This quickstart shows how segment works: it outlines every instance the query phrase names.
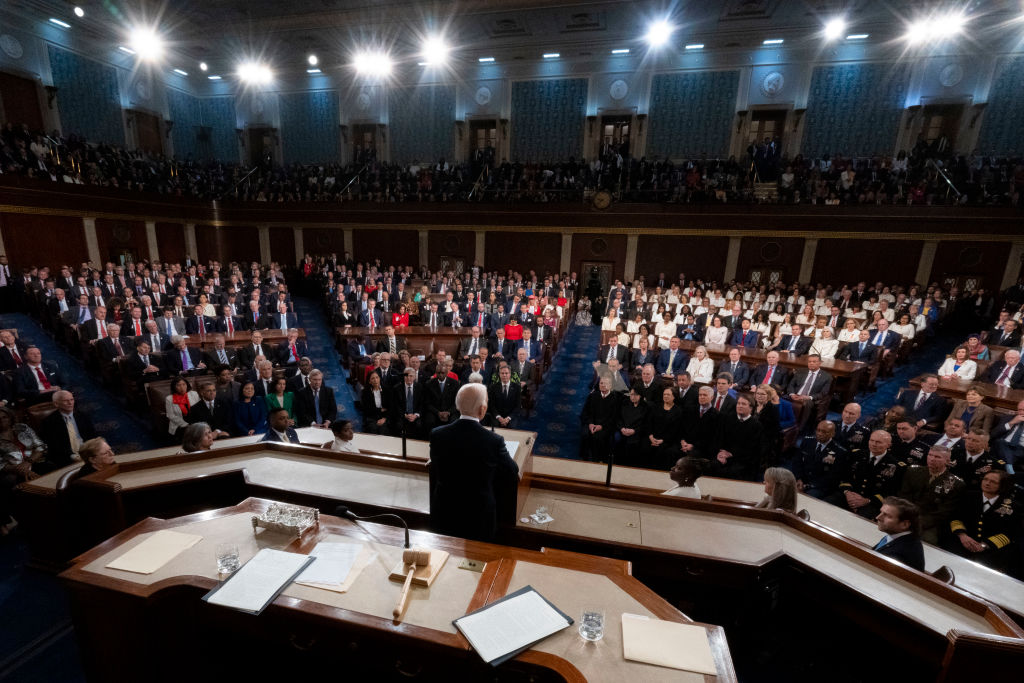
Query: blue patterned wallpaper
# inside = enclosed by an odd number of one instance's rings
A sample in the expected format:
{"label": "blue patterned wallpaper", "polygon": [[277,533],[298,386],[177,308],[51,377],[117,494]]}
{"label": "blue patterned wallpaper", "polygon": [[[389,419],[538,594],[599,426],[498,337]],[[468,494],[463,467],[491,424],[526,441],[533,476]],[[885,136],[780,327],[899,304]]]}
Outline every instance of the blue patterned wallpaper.
{"label": "blue patterned wallpaper", "polygon": [[435,162],[441,157],[451,160],[453,152],[453,133],[455,114],[455,87],[444,85],[395,88],[388,93],[388,115],[391,157],[392,161],[403,164],[418,161],[422,163]]}
{"label": "blue patterned wallpaper", "polygon": [[306,163],[337,162],[340,158],[339,126],[340,122],[339,97],[337,91],[314,91],[279,95],[280,120],[284,163]]}
{"label": "blue patterned wallpaper", "polygon": [[121,145],[125,145],[125,139],[116,69],[110,66],[106,66],[49,44],[48,51],[53,83],[59,90],[57,100],[64,134],[79,134],[94,142],[102,142]]}
{"label": "blue patterned wallpaper", "polygon": [[170,120],[174,122],[174,126],[171,131],[174,152],[174,156],[179,159],[184,159],[190,156],[197,159],[197,128],[202,125],[201,106],[200,99],[189,94],[172,88],[166,88],[169,116]]}
{"label": "blue patterned wallpaper", "polygon": [[890,155],[894,152],[900,119],[905,105],[910,71],[907,66],[865,63],[818,67],[814,69],[808,99],[802,150],[804,156],[818,157],[827,153],[848,156],[864,156],[879,153]]}
{"label": "blue patterned wallpaper", "polygon": [[201,99],[202,125],[212,129],[210,140],[205,142],[197,142],[196,153],[201,158],[212,158],[225,162],[237,163],[239,159],[239,152],[238,139],[236,133],[236,115],[233,97],[211,97]]}
{"label": "blue patterned wallpaper", "polygon": [[649,127],[646,156],[651,159],[656,157],[677,159],[692,158],[705,153],[712,158],[727,157],[739,83],[739,71],[715,71],[655,75],[652,80],[649,110]]}
{"label": "blue patterned wallpaper", "polygon": [[511,108],[511,160],[524,163],[563,160],[571,157],[580,158],[586,112],[588,84],[587,79],[555,79],[538,81],[520,81],[512,83]]}
{"label": "blue patterned wallpaper", "polygon": [[981,154],[1014,155],[1024,154],[1024,97],[1024,57],[1018,57],[1004,62],[991,85],[988,105],[985,111],[977,145],[977,149]]}

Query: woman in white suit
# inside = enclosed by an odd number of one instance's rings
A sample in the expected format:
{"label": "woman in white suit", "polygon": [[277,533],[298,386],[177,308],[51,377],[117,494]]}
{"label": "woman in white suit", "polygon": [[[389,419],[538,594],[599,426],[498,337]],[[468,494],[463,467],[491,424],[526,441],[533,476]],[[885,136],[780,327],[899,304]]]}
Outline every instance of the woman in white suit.
{"label": "woman in white suit", "polygon": [[961,345],[956,348],[951,356],[945,360],[936,373],[943,379],[959,379],[970,380],[975,378],[977,370],[977,363],[969,358],[970,353],[966,346]]}
{"label": "woman in white suit", "polygon": [[712,344],[723,345],[727,343],[730,329],[723,326],[721,318],[716,315],[713,319],[711,324],[707,329],[705,333],[705,343]]}
{"label": "woman in white suit", "polygon": [[200,401],[198,393],[192,390],[187,380],[182,377],[178,377],[171,382],[171,393],[165,398],[165,413],[168,420],[168,433],[177,438],[188,425],[187,417],[189,409]]}
{"label": "woman in white suit", "polygon": [[830,360],[834,359],[838,350],[839,342],[834,336],[831,328],[825,327],[812,344],[810,354],[816,354],[820,356],[822,360]]}
{"label": "woman in white suit", "polygon": [[708,355],[705,347],[702,345],[696,348],[693,356],[690,360],[687,369],[691,376],[693,382],[698,383],[707,384],[712,381],[714,373],[714,361]]}

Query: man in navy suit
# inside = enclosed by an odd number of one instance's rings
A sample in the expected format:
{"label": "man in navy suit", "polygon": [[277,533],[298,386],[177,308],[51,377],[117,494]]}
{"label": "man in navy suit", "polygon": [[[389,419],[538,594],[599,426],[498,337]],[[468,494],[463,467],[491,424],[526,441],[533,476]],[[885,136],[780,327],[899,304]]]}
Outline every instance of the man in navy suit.
{"label": "man in navy suit", "polygon": [[216,319],[215,326],[215,331],[226,334],[232,334],[237,331],[243,329],[244,325],[242,319],[233,315],[230,306],[226,305],[222,307],[222,315]]}
{"label": "man in navy suit", "polygon": [[993,362],[982,377],[982,381],[996,384],[1014,389],[1024,389],[1024,366],[1020,362],[1020,352],[1014,349],[1005,351],[1001,360]]}
{"label": "man in navy suit", "polygon": [[376,301],[370,298],[367,303],[367,308],[360,312],[358,319],[359,326],[375,329],[381,327],[383,320],[381,313],[376,307]]}
{"label": "man in navy suit", "polygon": [[296,392],[294,402],[294,410],[296,422],[299,426],[311,426],[329,428],[331,423],[337,419],[337,405],[333,389],[323,383],[323,373],[319,370],[314,369],[309,374],[309,385],[300,391]]}
{"label": "man in navy suit", "polygon": [[[620,366],[624,366],[628,357],[628,350],[625,346],[618,344],[618,340],[616,336],[609,337],[609,343],[601,346],[597,355],[597,360],[604,363],[613,358],[619,361]],[[525,336],[525,328],[524,330],[524,338]]]}
{"label": "man in navy suit", "polygon": [[669,349],[662,350],[659,354],[655,366],[657,371],[660,375],[673,378],[678,374],[686,369],[689,358],[685,351],[679,348],[680,342],[679,337],[671,337],[669,344]]}
{"label": "man in navy suit", "polygon": [[922,543],[919,537],[920,525],[918,508],[910,501],[890,495],[884,499],[880,511],[875,520],[879,530],[886,534],[872,549],[919,571],[925,571],[925,561]]}
{"label": "man in navy suit", "polygon": [[48,361],[42,361],[40,348],[30,346],[25,350],[24,361],[13,373],[13,385],[14,393],[17,398],[25,399],[27,403],[31,405],[51,400],[54,392],[59,390],[64,383],[64,378],[56,364]]}
{"label": "man in navy suit", "polygon": [[744,362],[740,360],[741,355],[738,348],[734,348],[729,351],[729,357],[720,364],[717,370],[717,374],[728,373],[732,376],[732,389],[736,389],[746,387],[749,383],[751,372],[750,366]]}
{"label": "man in navy suit", "polygon": [[511,361],[516,356],[516,347],[515,342],[507,339],[503,328],[499,328],[494,336],[489,340],[488,345],[491,359]]}
{"label": "man in navy suit", "polygon": [[165,365],[170,375],[201,373],[206,370],[206,366],[202,359],[199,349],[187,347],[185,339],[176,335],[171,339],[173,348],[164,353],[164,359]]}
{"label": "man in navy suit", "polygon": [[213,319],[203,315],[203,305],[196,305],[194,308],[194,314],[185,319],[185,330],[187,335],[205,335],[213,331]]}
{"label": "man in navy suit", "polygon": [[277,359],[279,365],[291,367],[295,367],[303,356],[308,356],[308,346],[305,340],[298,339],[298,330],[294,328],[288,329],[288,335],[286,341],[280,343],[277,348]]}
{"label": "man in navy suit", "polygon": [[300,440],[296,430],[288,425],[289,421],[288,412],[285,408],[275,408],[270,411],[268,418],[268,423],[270,428],[260,441],[267,442],[281,442],[286,443],[299,444]]}
{"label": "man in navy suit", "polygon": [[879,359],[883,359],[892,352],[898,349],[902,339],[901,335],[894,332],[888,329],[889,325],[888,321],[883,318],[877,322],[877,331],[871,337],[871,343],[878,348]]}
{"label": "man in navy suit", "polygon": [[795,324],[790,327],[790,334],[782,336],[779,343],[771,349],[777,351],[786,351],[794,357],[800,356],[804,354],[810,349],[812,342],[810,338],[803,335],[801,326]]}
{"label": "man in navy suit", "polygon": [[488,414],[487,390],[480,384],[467,384],[459,389],[456,399],[456,407],[461,416],[456,422],[436,428],[430,435],[429,479],[431,527],[437,533],[486,542],[495,541],[500,523],[514,523],[516,490],[519,480],[519,468],[507,452],[503,438],[482,426],[480,422]]}
{"label": "man in navy suit", "polygon": [[272,316],[265,314],[259,310],[260,308],[259,303],[255,301],[251,301],[243,319],[243,325],[248,331],[268,329],[273,321]]}
{"label": "man in navy suit", "polygon": [[739,327],[734,329],[731,342],[732,346],[740,346],[753,349],[758,349],[759,333],[750,329],[751,321],[743,317]]}
{"label": "man in navy suit", "polygon": [[878,347],[871,343],[871,333],[867,330],[860,330],[859,335],[859,341],[848,343],[837,355],[838,359],[856,362],[864,362],[870,364],[876,360]]}
{"label": "man in navy suit", "polygon": [[295,313],[288,311],[287,304],[283,303],[279,305],[277,312],[273,314],[273,328],[283,330],[297,327],[297,317]]}
{"label": "man in navy suit", "polygon": [[945,410],[947,406],[947,400],[938,394],[939,378],[933,374],[923,376],[921,383],[921,389],[917,391],[903,391],[895,403],[905,408],[907,417],[913,418],[919,428],[927,426],[936,427],[945,416]]}
{"label": "man in navy suit", "polygon": [[488,423],[494,426],[506,428],[515,428],[515,421],[521,410],[521,383],[511,382],[511,368],[506,364],[500,368],[498,373],[499,381],[488,386],[488,414],[487,419]]}
{"label": "man in navy suit", "polygon": [[505,306],[503,303],[499,303],[495,312],[491,314],[490,320],[488,325],[491,332],[492,336],[496,336],[498,330],[504,330],[505,325],[509,323],[509,316],[505,310]]}
{"label": "man in navy suit", "polygon": [[[532,339],[532,331],[528,328],[524,328],[522,332],[523,338],[515,342],[515,346],[516,350],[523,348],[527,350],[527,356],[528,360],[538,361],[541,355],[543,344]],[[617,351],[616,358],[619,355]]]}
{"label": "man in navy suit", "polygon": [[757,367],[751,376],[750,383],[750,389],[755,390],[757,385],[764,384],[771,384],[781,396],[784,392],[784,388],[788,385],[791,373],[787,368],[779,364],[779,353],[773,350],[766,353],[766,363]]}

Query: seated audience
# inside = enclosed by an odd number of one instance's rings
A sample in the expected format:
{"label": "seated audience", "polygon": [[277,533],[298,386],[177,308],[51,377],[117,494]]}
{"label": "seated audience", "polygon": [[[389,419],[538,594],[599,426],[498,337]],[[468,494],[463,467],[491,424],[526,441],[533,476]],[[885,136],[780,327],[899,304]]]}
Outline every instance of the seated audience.
{"label": "seated audience", "polygon": [[359,453],[359,449],[354,444],[354,430],[351,421],[343,419],[334,422],[329,426],[335,438],[327,445],[331,450],[336,452]]}
{"label": "seated audience", "polygon": [[970,380],[974,379],[977,371],[977,366],[976,362],[970,359],[970,352],[966,346],[962,345],[956,348],[951,356],[945,360],[936,372],[940,378],[950,380],[955,379]]}

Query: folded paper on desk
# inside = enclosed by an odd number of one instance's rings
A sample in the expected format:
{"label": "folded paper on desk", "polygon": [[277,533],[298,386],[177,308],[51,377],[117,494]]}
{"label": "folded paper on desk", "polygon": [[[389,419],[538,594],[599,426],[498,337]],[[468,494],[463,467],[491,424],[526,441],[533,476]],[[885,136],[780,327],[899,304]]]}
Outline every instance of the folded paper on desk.
{"label": "folded paper on desk", "polygon": [[319,542],[309,554],[316,559],[296,580],[297,583],[313,585],[318,587],[325,586],[339,587],[345,583],[363,547],[362,543],[341,543]]}
{"label": "folded paper on desk", "polygon": [[264,548],[238,570],[227,580],[202,597],[204,601],[253,614],[259,614],[290,584],[301,571],[315,560],[310,556]]}
{"label": "folded paper on desk", "polygon": [[573,620],[554,606],[529,585],[518,591],[452,622],[466,638],[484,661],[495,666],[515,656],[541,640],[571,625]]}
{"label": "folded paper on desk", "polygon": [[622,613],[622,639],[625,659],[704,674],[717,675],[717,670],[704,626],[658,620],[646,616]]}
{"label": "folded paper on desk", "polygon": [[167,530],[161,530],[154,533],[143,541],[106,565],[107,568],[120,570],[143,574],[150,574],[158,570],[180,553],[201,541],[203,536]]}

